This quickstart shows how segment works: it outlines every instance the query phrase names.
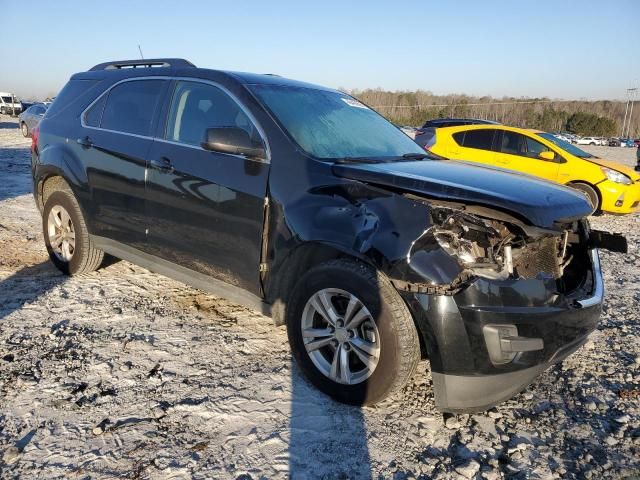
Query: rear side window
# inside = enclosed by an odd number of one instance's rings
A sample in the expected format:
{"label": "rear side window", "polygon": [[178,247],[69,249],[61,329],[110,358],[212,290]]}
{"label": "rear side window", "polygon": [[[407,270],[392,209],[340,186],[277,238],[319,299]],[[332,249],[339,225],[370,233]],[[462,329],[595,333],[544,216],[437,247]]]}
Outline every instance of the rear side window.
{"label": "rear side window", "polygon": [[105,129],[126,133],[146,136],[150,136],[153,118],[160,96],[164,82],[163,80],[138,80],[125,82],[115,86],[109,93],[102,115],[100,126]]}
{"label": "rear side window", "polygon": [[471,130],[462,132],[458,132],[453,135],[454,140],[461,146],[468,148],[472,148],[484,150],[492,150],[492,147],[494,135],[494,130],[490,129],[479,129],[477,130]]}
{"label": "rear side window", "polygon": [[171,105],[165,138],[171,141],[194,145],[199,145],[204,140],[206,129],[213,127],[237,127],[246,131],[254,141],[261,142],[260,136],[250,119],[233,99],[222,90],[214,86],[197,82],[179,81],[176,86]]}
{"label": "rear side window", "polygon": [[53,117],[70,105],[98,82],[98,80],[81,80],[70,80],[58,94],[53,102],[47,110],[47,118]]}

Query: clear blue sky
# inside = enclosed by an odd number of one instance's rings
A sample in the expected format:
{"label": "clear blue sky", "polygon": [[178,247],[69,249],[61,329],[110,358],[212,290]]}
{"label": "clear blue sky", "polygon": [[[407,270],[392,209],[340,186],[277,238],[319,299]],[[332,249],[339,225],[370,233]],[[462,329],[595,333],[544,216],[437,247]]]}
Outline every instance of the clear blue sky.
{"label": "clear blue sky", "polygon": [[631,83],[640,83],[640,0],[579,1],[433,0],[365,1],[214,1],[124,1],[120,0],[88,1],[26,1],[0,0],[0,90],[11,91],[23,97],[44,96],[58,91],[71,74],[107,60],[137,58],[140,43],[145,57],[181,56],[205,67],[277,74],[328,86],[345,88],[424,89],[438,94],[459,93],[478,95],[548,96],[554,98],[623,98]]}

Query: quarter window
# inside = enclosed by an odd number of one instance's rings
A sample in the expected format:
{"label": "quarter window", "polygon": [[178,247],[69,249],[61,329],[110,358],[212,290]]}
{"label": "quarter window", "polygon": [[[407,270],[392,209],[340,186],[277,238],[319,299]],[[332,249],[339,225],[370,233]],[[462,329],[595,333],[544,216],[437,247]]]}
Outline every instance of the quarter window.
{"label": "quarter window", "polygon": [[84,123],[88,126],[95,127],[99,127],[107,97],[107,95],[102,95],[91,107],[84,115]]}
{"label": "quarter window", "polygon": [[163,85],[164,80],[140,80],[125,82],[116,86],[110,91],[105,105],[100,124],[101,128],[122,132],[146,136],[150,136],[153,118]]}
{"label": "quarter window", "polygon": [[263,143],[255,127],[247,115],[232,98],[219,88],[212,85],[197,82],[181,81],[177,83],[170,108],[165,138],[167,140],[193,145],[200,145],[204,139],[207,128],[224,127],[236,127],[245,130],[255,142]]}
{"label": "quarter window", "polygon": [[470,130],[453,134],[453,138],[458,144],[467,148],[472,148],[484,150],[491,150],[494,136],[494,130],[490,129],[473,129],[475,130]]}

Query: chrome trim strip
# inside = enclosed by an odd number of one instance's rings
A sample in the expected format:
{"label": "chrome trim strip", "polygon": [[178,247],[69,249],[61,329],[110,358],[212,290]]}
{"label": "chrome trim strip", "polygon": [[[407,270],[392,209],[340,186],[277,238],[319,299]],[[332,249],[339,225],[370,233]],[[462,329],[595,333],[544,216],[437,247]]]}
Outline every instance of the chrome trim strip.
{"label": "chrome trim strip", "polygon": [[159,141],[187,147],[199,149],[205,151],[201,147],[168,140],[162,138],[151,136],[146,136],[119,131],[86,125],[85,120],[85,116],[88,110],[104,96],[108,94],[114,87],[123,83],[132,81],[155,80],[164,80],[187,81],[202,83],[211,85],[221,90],[229,96],[248,117],[258,131],[262,141],[265,146],[266,159],[262,160],[248,158],[241,155],[228,154],[228,155],[245,160],[250,160],[262,163],[270,164],[271,156],[271,149],[266,134],[260,124],[253,115],[232,92],[222,85],[213,81],[194,77],[162,76],[146,76],[142,77],[134,77],[121,80],[111,85],[103,92],[82,111],[80,115],[81,127],[94,130],[120,134],[138,138]]}
{"label": "chrome trim strip", "polygon": [[604,285],[602,279],[601,267],[599,257],[598,250],[594,248],[590,250],[590,255],[592,267],[593,284],[593,289],[590,297],[576,301],[581,308],[587,308],[602,303],[604,296]]}

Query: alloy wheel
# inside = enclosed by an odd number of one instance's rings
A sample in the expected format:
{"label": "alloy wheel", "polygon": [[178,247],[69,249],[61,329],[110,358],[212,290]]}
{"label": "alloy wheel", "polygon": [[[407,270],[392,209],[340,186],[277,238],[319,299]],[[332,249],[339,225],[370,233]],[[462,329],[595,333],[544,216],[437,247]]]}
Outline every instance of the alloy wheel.
{"label": "alloy wheel", "polygon": [[58,204],[52,207],[47,220],[47,231],[49,243],[53,252],[59,260],[69,262],[72,258],[75,251],[75,241],[76,239],[74,226],[70,216],[66,209]]}
{"label": "alloy wheel", "polygon": [[375,322],[370,312],[357,297],[342,289],[328,288],[317,292],[310,297],[306,304],[301,318],[303,342],[308,355],[320,372],[334,382],[349,385],[353,385],[363,382],[372,375],[380,359],[380,336]]}

